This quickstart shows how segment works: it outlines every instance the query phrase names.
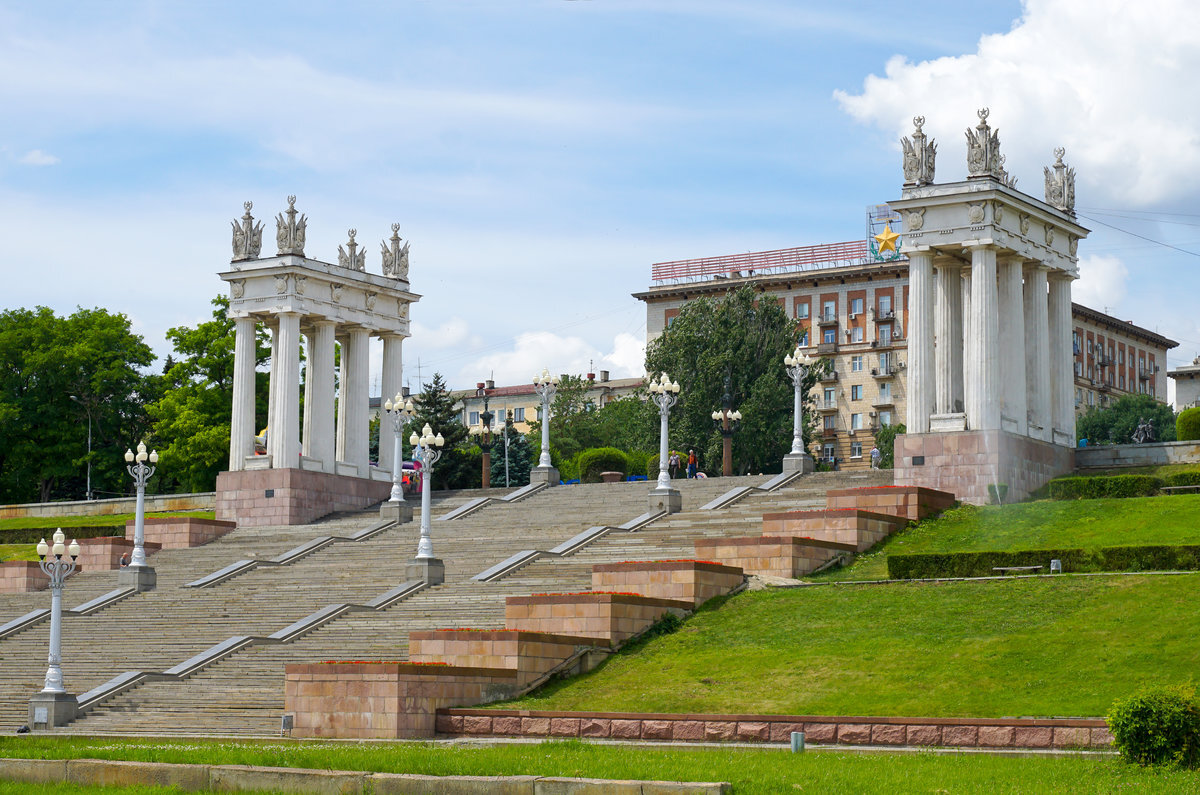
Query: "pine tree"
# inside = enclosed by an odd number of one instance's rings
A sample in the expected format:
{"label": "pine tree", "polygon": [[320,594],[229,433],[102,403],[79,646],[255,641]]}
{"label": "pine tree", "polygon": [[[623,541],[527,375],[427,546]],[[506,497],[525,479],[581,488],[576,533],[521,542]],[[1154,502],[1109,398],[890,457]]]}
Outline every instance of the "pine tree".
{"label": "pine tree", "polygon": [[[425,425],[429,424],[434,434],[441,433],[445,441],[440,461],[434,466],[431,488],[438,489],[471,487],[471,459],[469,451],[468,430],[461,422],[461,407],[458,401],[452,398],[441,374],[436,372],[414,401],[416,414],[405,431],[406,454],[411,455],[408,451],[408,438],[414,432],[420,435]],[[474,479],[478,480],[477,470]]]}

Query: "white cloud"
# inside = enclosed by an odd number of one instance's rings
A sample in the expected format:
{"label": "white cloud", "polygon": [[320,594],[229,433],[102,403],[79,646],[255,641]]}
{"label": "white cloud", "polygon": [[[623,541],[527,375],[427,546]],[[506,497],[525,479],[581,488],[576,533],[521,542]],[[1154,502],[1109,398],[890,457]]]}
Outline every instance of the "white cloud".
{"label": "white cloud", "polygon": [[939,180],[951,181],[965,176],[963,130],[976,122],[975,109],[990,106],[993,126],[999,129],[1009,171],[1021,179],[1020,188],[1040,196],[1041,165],[1051,163],[1054,146],[1066,146],[1068,162],[1078,168],[1080,205],[1118,201],[1120,206],[1144,205],[1188,195],[1200,177],[1200,106],[1186,99],[1186,89],[1200,68],[1200,4],[1187,0],[1025,0],[1023,14],[1009,32],[981,37],[976,53],[915,63],[898,56],[887,62],[884,76],[868,75],[859,94],[834,92],[847,114],[900,136],[910,132],[913,115],[926,116],[926,132],[939,138]]}
{"label": "white cloud", "polygon": [[519,334],[512,349],[483,355],[463,367],[457,379],[458,383],[473,383],[481,378],[493,378],[499,386],[528,383],[533,375],[545,368],[554,373],[580,374],[609,370],[612,378],[640,376],[644,370],[644,343],[629,333],[620,333],[613,338],[611,350],[606,352],[589,343],[581,337],[561,335],[548,331],[533,331]]}
{"label": "white cloud", "polygon": [[1118,257],[1093,255],[1079,259],[1080,278],[1072,287],[1073,300],[1094,309],[1111,313],[1117,310],[1127,293],[1128,269]]}
{"label": "white cloud", "polygon": [[28,152],[19,159],[20,164],[38,166],[49,166],[58,164],[61,160],[55,156],[38,149],[35,149]]}

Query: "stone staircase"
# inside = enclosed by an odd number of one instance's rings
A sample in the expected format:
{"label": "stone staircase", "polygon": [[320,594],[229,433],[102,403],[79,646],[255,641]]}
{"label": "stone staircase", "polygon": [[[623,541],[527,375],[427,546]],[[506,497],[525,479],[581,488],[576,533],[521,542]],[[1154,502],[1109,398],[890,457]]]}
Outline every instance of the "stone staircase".
{"label": "stone staircase", "polygon": [[[695,510],[734,487],[762,484],[766,477],[676,481],[684,496],[684,511],[631,532],[611,531],[569,556],[541,559],[489,583],[470,578],[524,548],[548,549],[595,525],[620,525],[645,512],[650,483],[572,485],[548,490],[516,503],[493,503],[458,520],[432,523],[433,550],[446,564],[446,583],[420,592],[381,611],[348,613],[286,644],[249,646],[180,681],[150,681],[98,705],[62,732],[200,733],[262,735],[278,732],[283,709],[284,665],[335,659],[406,660],[409,631],[457,627],[500,628],[504,622],[504,597],[535,593],[590,590],[593,563],[696,557],[691,546],[696,538],[757,533],[764,513],[822,506],[827,488],[890,484],[890,472],[864,473],[817,473],[773,493],[754,492],[728,507],[710,511]],[[240,529],[200,549],[163,551],[152,559],[159,576],[159,589],[126,600],[90,616],[64,619],[64,672],[70,689],[79,694],[129,670],[164,670],[234,635],[268,635],[334,602],[362,603],[399,584],[416,546],[419,520],[383,531],[365,541],[330,545],[287,566],[255,569],[207,589],[185,588],[184,584],[242,558],[272,556],[320,535],[349,534],[375,523],[377,514],[368,511],[302,527]],[[0,727],[26,723],[28,697],[42,686],[49,625],[42,624],[0,641]],[[0,616],[15,616],[49,602],[46,593],[0,597]],[[115,586],[115,572],[99,572],[112,580],[92,583],[86,572],[68,586],[67,606],[83,600],[85,587],[100,593]],[[474,496],[464,492],[432,505],[435,519]]]}

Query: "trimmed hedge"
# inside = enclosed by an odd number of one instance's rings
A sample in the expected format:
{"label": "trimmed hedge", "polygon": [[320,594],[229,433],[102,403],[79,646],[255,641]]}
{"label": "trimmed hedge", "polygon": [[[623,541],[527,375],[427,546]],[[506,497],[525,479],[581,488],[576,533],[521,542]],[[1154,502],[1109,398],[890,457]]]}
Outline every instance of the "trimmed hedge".
{"label": "trimmed hedge", "polygon": [[1180,441],[1187,441],[1200,440],[1200,407],[1186,409],[1179,414],[1176,420],[1176,438]]}
{"label": "trimmed hedge", "polygon": [[[56,528],[37,527],[39,528],[15,528],[0,530],[0,544],[38,543],[43,538],[50,539]],[[63,529],[67,537],[74,540],[98,537],[123,537],[125,533],[125,525],[113,525],[67,527]]]}
{"label": "trimmed hedge", "polygon": [[583,482],[596,483],[601,481],[601,473],[608,471],[620,471],[624,476],[629,470],[629,463],[626,454],[618,449],[610,447],[588,449],[580,452],[576,459],[577,470],[579,479]]}
{"label": "trimmed hedge", "polygon": [[1047,483],[1045,493],[1049,498],[1061,500],[1072,499],[1117,498],[1152,496],[1158,493],[1164,483],[1163,479],[1146,475],[1118,475],[1114,476],[1080,477],[1067,477],[1054,479]]}
{"label": "trimmed hedge", "polygon": [[1189,471],[1171,474],[1164,478],[1164,485],[1169,487],[1186,486],[1193,486],[1200,485],[1200,471]]}
{"label": "trimmed hedge", "polygon": [[1061,560],[1064,572],[1173,571],[1200,571],[1200,545],[1146,545],[1142,546],[1119,546],[1090,549],[1076,548],[889,555],[887,559],[889,579],[920,579],[995,576],[994,567],[1043,566],[1042,573],[1048,573],[1051,559]]}

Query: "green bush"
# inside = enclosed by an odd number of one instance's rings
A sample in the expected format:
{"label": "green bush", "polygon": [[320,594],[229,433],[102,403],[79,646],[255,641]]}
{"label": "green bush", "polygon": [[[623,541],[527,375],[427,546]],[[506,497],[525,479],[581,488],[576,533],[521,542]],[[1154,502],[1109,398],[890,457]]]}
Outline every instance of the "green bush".
{"label": "green bush", "polygon": [[579,479],[578,456],[568,459],[559,461],[557,465],[561,481],[566,481]]}
{"label": "green bush", "polygon": [[1068,477],[1051,480],[1046,486],[1046,493],[1049,498],[1062,500],[1070,499],[1117,498],[1152,496],[1158,493],[1164,483],[1161,478],[1145,475],[1120,475],[1096,477]]}
{"label": "green bush", "polygon": [[1176,420],[1176,440],[1183,441],[1200,440],[1200,407],[1183,410],[1178,416]]}
{"label": "green bush", "polygon": [[623,475],[629,470],[629,462],[624,452],[613,447],[600,447],[581,451],[576,457],[576,464],[580,481],[593,483],[601,481],[601,473],[608,471],[618,471]]}
{"label": "green bush", "polygon": [[[646,471],[651,454],[640,451],[631,451],[626,453],[628,461],[628,466],[627,475],[643,474]],[[657,466],[657,458],[655,455],[655,463]],[[655,477],[658,475],[656,469]]]}
{"label": "green bush", "polygon": [[1193,486],[1200,485],[1200,471],[1187,471],[1172,474],[1167,476],[1164,480],[1164,485],[1171,487],[1184,486]]}
{"label": "green bush", "polygon": [[1114,744],[1126,760],[1143,766],[1173,763],[1190,768],[1195,767],[1200,758],[1200,706],[1196,704],[1194,687],[1165,687],[1159,686],[1144,689],[1137,694],[1114,703],[1106,720],[1114,739]]}
{"label": "green bush", "polygon": [[993,567],[1042,566],[1041,573],[1048,573],[1051,559],[1061,560],[1065,572],[1168,571],[1200,571],[1200,545],[1146,545],[1142,546],[1116,546],[1088,550],[1072,548],[889,555],[887,559],[888,572],[890,579],[923,579],[957,577],[979,577],[995,575]]}

